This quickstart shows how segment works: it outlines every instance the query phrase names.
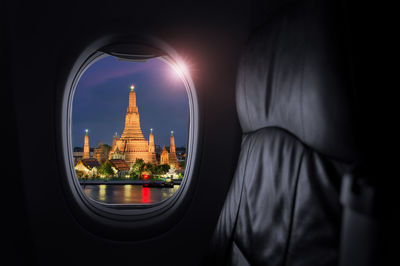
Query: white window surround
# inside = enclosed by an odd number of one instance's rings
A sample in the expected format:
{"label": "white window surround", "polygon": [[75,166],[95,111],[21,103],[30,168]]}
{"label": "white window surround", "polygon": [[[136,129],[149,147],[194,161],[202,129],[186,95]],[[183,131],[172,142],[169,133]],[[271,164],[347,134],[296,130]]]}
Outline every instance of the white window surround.
{"label": "white window surround", "polygon": [[[121,56],[129,55],[128,50],[135,51],[137,37],[117,36],[112,36],[95,41],[81,53],[70,70],[67,78],[60,85],[61,109],[58,117],[61,123],[59,130],[60,144],[60,163],[63,170],[65,195],[75,215],[89,227],[89,222],[96,223],[104,231],[105,235],[110,235],[109,231],[118,226],[125,229],[126,236],[130,239],[129,235],[133,236],[137,230],[149,227],[156,223],[162,223],[166,230],[174,224],[173,220],[177,220],[187,207],[196,183],[197,171],[199,162],[195,160],[199,152],[198,142],[199,122],[199,107],[194,83],[188,73],[181,72],[181,77],[187,90],[189,107],[189,116],[186,169],[185,176],[178,191],[169,198],[160,202],[152,204],[107,204],[96,202],[85,195],[75,175],[73,160],[71,126],[72,128],[72,104],[74,93],[77,83],[84,72],[92,63],[107,55],[100,51],[108,50],[114,57],[122,49]],[[162,53],[161,59],[175,68],[183,61],[172,48],[158,39],[146,37],[140,39],[140,44],[145,43],[145,52],[139,50],[139,58],[154,49],[156,54]],[[128,229],[132,234],[126,232]],[[138,238],[143,238],[143,234]]]}

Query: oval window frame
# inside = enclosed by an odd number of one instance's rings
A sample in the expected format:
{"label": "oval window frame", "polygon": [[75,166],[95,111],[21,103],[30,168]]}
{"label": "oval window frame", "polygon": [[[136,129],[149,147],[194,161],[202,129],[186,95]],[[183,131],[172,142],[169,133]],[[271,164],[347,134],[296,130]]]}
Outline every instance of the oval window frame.
{"label": "oval window frame", "polygon": [[[159,202],[150,204],[107,204],[98,202],[87,196],[81,188],[75,173],[73,162],[72,135],[72,104],[76,87],[82,75],[93,63],[102,58],[109,55],[129,60],[140,60],[140,58],[151,58],[158,57],[171,66],[175,68],[179,66],[183,60],[174,49],[161,40],[151,37],[125,36],[111,36],[97,40],[83,50],[69,70],[68,77],[60,84],[61,96],[61,107],[58,111],[60,120],[59,135],[61,139],[58,143],[60,154],[59,159],[63,169],[63,189],[72,211],[79,222],[89,230],[104,237],[123,240],[135,240],[151,238],[172,228],[186,211],[195,189],[200,156],[199,145],[199,102],[194,83],[189,73],[181,73],[181,79],[185,86],[188,97],[189,116],[187,136],[187,153],[185,174],[179,189],[169,198]],[[155,231],[153,226],[159,226]],[[134,51],[138,52],[132,57]],[[149,53],[154,53],[149,57]]]}

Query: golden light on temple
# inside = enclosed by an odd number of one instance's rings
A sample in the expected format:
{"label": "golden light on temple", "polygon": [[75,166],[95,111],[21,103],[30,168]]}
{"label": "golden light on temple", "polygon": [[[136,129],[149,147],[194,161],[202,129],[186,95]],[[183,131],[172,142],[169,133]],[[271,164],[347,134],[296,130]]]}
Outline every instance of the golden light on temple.
{"label": "golden light on temple", "polygon": [[85,129],[85,131],[84,144],[83,157],[81,158],[86,159],[90,158],[90,149],[89,142],[88,129]]}
{"label": "golden light on temple", "polygon": [[131,90],[129,93],[128,108],[125,117],[125,124],[124,129],[120,137],[116,136],[114,137],[112,146],[109,157],[113,159],[120,159],[121,151],[123,155],[125,161],[130,167],[135,163],[136,159],[142,159],[146,163],[150,162],[151,163],[156,164],[157,160],[154,147],[154,137],[151,133],[152,138],[152,142],[145,139],[140,126],[140,120],[139,109],[136,103],[136,93],[134,90],[135,85],[131,84]]}

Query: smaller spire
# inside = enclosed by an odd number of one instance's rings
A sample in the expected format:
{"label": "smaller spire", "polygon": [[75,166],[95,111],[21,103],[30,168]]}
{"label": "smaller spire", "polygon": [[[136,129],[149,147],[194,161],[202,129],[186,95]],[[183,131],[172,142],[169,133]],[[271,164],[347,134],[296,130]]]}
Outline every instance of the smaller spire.
{"label": "smaller spire", "polygon": [[134,90],[135,87],[133,83],[130,87],[131,91],[135,91]]}
{"label": "smaller spire", "polygon": [[171,131],[171,136],[173,136],[174,131]]}
{"label": "smaller spire", "polygon": [[90,149],[89,142],[88,129],[85,129],[85,133],[86,131],[84,138],[84,144],[83,157],[81,158],[86,159],[90,158]]}
{"label": "smaller spire", "polygon": [[151,133],[153,133],[153,128],[150,128]]}

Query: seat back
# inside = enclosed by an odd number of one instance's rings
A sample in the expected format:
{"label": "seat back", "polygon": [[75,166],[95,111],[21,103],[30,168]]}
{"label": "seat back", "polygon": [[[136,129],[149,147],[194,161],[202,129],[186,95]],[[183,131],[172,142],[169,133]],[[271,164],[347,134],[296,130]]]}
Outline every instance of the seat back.
{"label": "seat back", "polygon": [[284,9],[251,36],[241,60],[238,76],[236,97],[238,113],[243,133],[240,155],[237,168],[217,225],[211,248],[213,263],[221,265],[337,265],[338,261],[342,210],[339,200],[341,180],[344,174],[350,170],[351,164],[358,157],[353,136],[351,103],[352,99],[346,62],[343,49],[342,22],[338,7],[325,1],[304,1]]}

